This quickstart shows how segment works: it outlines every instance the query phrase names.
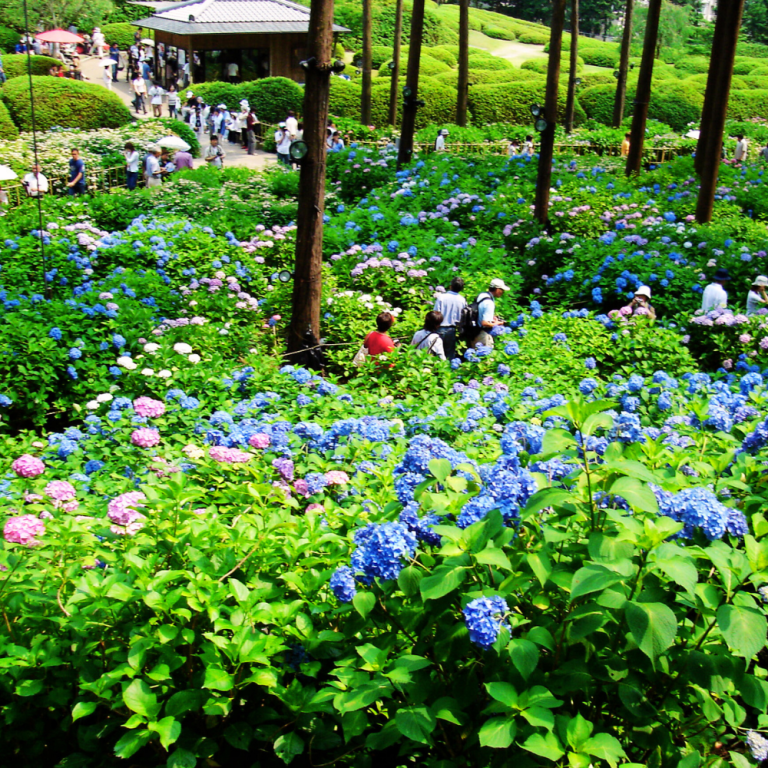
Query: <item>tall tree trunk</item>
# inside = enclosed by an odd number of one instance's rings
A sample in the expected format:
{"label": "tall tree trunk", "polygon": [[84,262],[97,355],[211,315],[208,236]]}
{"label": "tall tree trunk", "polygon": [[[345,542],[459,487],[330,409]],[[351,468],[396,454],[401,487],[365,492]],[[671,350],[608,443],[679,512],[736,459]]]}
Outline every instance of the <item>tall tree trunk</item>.
{"label": "tall tree trunk", "polygon": [[621,126],[624,116],[631,41],[632,27],[632,20],[634,0],[626,0],[624,24],[618,73],[618,77],[615,97],[612,126],[617,128]]}
{"label": "tall tree trunk", "polygon": [[417,105],[420,57],[423,33],[424,11],[425,0],[414,0],[412,11],[408,65],[406,81],[406,88],[410,91],[408,99],[404,98],[400,144],[397,163],[398,168],[412,160]]}
{"label": "tall tree trunk", "polygon": [[565,120],[565,129],[566,133],[571,133],[573,129],[575,103],[575,99],[578,53],[579,19],[579,0],[571,0],[571,37],[570,60],[570,69],[568,81],[568,85]]}
{"label": "tall tree trunk", "polygon": [[396,127],[397,117],[397,107],[399,91],[400,60],[401,52],[402,23],[403,13],[403,0],[397,0],[393,50],[393,61],[394,67],[391,72],[392,79],[390,89],[389,114],[388,122],[392,127]]}
{"label": "tall tree trunk", "polygon": [[658,32],[662,0],[649,0],[643,50],[635,101],[630,140],[630,144],[625,171],[627,176],[640,171],[642,163],[644,141],[648,109],[651,92],[655,51],[657,46]]}
{"label": "tall tree trunk", "polygon": [[307,70],[303,108],[304,136],[308,151],[301,165],[297,219],[297,231],[291,320],[289,329],[288,348],[291,352],[301,348],[308,330],[320,339],[321,280],[323,223],[325,190],[326,139],[333,43],[333,22],[334,0],[312,0],[307,45],[308,57],[314,57],[316,63]]}
{"label": "tall tree trunk", "polygon": [[362,0],[363,10],[363,52],[362,75],[361,123],[364,125],[371,125],[371,81],[372,59],[372,0]]}
{"label": "tall tree trunk", "polygon": [[549,47],[549,54],[544,112],[543,116],[547,122],[547,129],[541,133],[535,199],[535,218],[544,225],[548,220],[548,214],[555,132],[557,117],[558,95],[562,41],[566,0],[553,0],[553,9]]}
{"label": "tall tree trunk", "polygon": [[456,115],[456,121],[458,126],[467,126],[468,91],[468,76],[469,64],[468,60],[469,50],[469,0],[460,0],[459,39],[458,66],[458,93]]}
{"label": "tall tree trunk", "polygon": [[[700,224],[711,221],[718,174],[720,166],[723,136],[737,44],[745,0],[719,0],[718,9],[701,125],[696,162],[701,181],[696,210],[696,219]],[[704,113],[707,117],[706,127],[704,121]]]}

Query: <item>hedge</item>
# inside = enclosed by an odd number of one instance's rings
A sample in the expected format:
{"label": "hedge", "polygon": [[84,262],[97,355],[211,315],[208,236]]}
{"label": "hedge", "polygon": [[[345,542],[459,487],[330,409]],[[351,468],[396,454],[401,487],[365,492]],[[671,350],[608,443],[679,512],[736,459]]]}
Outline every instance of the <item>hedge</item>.
{"label": "hedge", "polygon": [[487,24],[482,26],[482,32],[487,36],[492,38],[510,41],[514,41],[516,37],[515,33],[510,29],[493,24]]}
{"label": "hedge", "polygon": [[448,65],[449,67],[454,68],[458,66],[458,53],[454,50],[445,46],[430,48],[423,52],[428,54],[432,58],[439,60]]}
{"label": "hedge", "polygon": [[762,87],[761,89],[741,90],[732,90],[729,96],[727,116],[730,119],[748,121],[758,117],[768,119],[768,89]]}
{"label": "hedge", "polygon": [[[523,69],[530,70],[542,74],[546,74],[548,69],[549,61],[548,57],[525,60],[520,66]],[[561,59],[561,72],[570,72],[570,59],[564,55]],[[582,58],[577,56],[577,73],[583,68],[584,62]]]}
{"label": "hedge", "polygon": [[675,60],[675,68],[684,72],[699,73],[707,73],[709,70],[709,60],[707,57],[699,56],[682,56]]}
{"label": "hedge", "polygon": [[652,92],[649,108],[648,117],[668,124],[675,132],[684,132],[688,127],[688,123],[698,123],[701,117],[704,97],[704,89],[684,82],[665,82],[663,87],[657,88]]}
{"label": "hedge", "polygon": [[[9,54],[3,56],[3,68],[8,79],[28,75],[27,54]],[[31,55],[30,59],[33,76],[48,76],[52,66],[61,64],[61,60],[46,56]]]}
{"label": "hedge", "polygon": [[737,45],[737,55],[746,56],[756,58],[764,59],[768,58],[768,45],[757,43],[743,41],[739,41]]}
{"label": "hedge", "polygon": [[[579,91],[578,96],[579,101],[587,116],[603,124],[610,125],[612,121],[616,89],[616,85],[606,84],[589,87]],[[631,114],[631,99],[635,96],[631,95],[628,90],[625,110]]]}
{"label": "hedge", "polygon": [[[134,36],[138,28],[127,22],[117,22],[102,26],[101,30],[105,37],[105,42],[110,45],[116,43],[121,50],[126,50],[134,43]],[[140,29],[141,38],[151,36],[151,30]]]}
{"label": "hedge", "polygon": [[[416,128],[420,129],[428,126],[455,123],[456,115],[457,90],[432,78],[426,78],[419,83],[418,98],[425,100],[425,107],[417,109],[416,118]],[[376,82],[372,88],[372,121],[375,126],[385,126],[388,121],[389,99],[389,81],[380,84]],[[398,112],[397,121],[399,125],[402,115],[402,99],[398,99]]]}
{"label": "hedge", "polygon": [[734,66],[733,73],[737,75],[747,75],[752,73],[755,69],[764,67],[766,61],[754,58],[746,58],[735,62]]}
{"label": "hedge", "polygon": [[[499,84],[473,86],[469,90],[469,106],[475,123],[493,123],[502,122],[523,125],[530,125],[533,132],[530,104],[537,102],[543,102],[545,93],[545,82],[529,82],[519,81]],[[560,86],[558,100],[558,120],[561,120],[564,114],[567,90],[565,85]],[[574,123],[579,124],[585,120],[585,114],[577,97],[574,114]]]}
{"label": "hedge", "polygon": [[[132,121],[131,113],[117,94],[99,85],[65,78],[33,77],[36,126],[38,130],[46,130],[55,126],[79,128],[86,130],[118,127]],[[28,77],[17,77],[9,80],[2,88],[2,97],[15,124],[22,131],[31,130],[31,102]]]}
{"label": "hedge", "polygon": [[10,53],[15,50],[15,46],[20,38],[20,34],[16,31],[8,27],[0,26],[0,50]]}
{"label": "hedge", "polygon": [[[579,36],[578,53],[583,62],[590,65],[610,68],[614,68],[618,66],[620,55],[620,46],[616,43],[611,43],[587,37]],[[570,35],[565,34],[563,38],[562,53],[563,57],[570,54]],[[545,47],[545,53],[550,49],[548,43]]]}
{"label": "hedge", "polygon": [[532,30],[525,30],[517,34],[517,40],[522,43],[540,45],[545,45],[549,42],[550,36],[548,33],[540,32]]}
{"label": "hedge", "polygon": [[585,73],[581,75],[581,89],[583,90],[597,85],[614,84],[615,88],[616,79],[612,74],[594,73]]}
{"label": "hedge", "polygon": [[0,139],[7,140],[13,140],[19,137],[19,133],[18,129],[13,122],[7,108],[4,103],[0,102]]}
{"label": "hedge", "polygon": [[291,79],[279,77],[269,77],[243,83],[239,85],[244,98],[248,99],[250,105],[255,109],[259,119],[263,122],[278,122],[285,119],[288,111],[292,110],[298,114],[303,111],[304,89]]}
{"label": "hedge", "polygon": [[[504,70],[487,70],[470,68],[468,74],[469,85],[503,83],[514,81],[541,82],[545,81],[545,77],[533,71],[520,69]],[[458,86],[458,70],[454,70],[435,76],[433,79],[455,88]]]}
{"label": "hedge", "polygon": [[[419,68],[420,78],[425,77],[431,77],[451,70],[450,66],[444,62],[426,55],[422,54]],[[389,67],[389,60],[378,69],[379,77],[383,78],[387,78],[391,77],[391,71]],[[407,70],[407,58],[401,58],[400,63],[400,72],[404,74]]]}
{"label": "hedge", "polygon": [[[373,45],[372,48],[372,68],[377,69],[383,65],[387,61],[392,59],[393,53],[393,48],[390,46]],[[353,54],[353,61],[356,62],[358,61],[362,62],[363,56],[362,50]]]}
{"label": "hedge", "polygon": [[329,113],[335,117],[359,119],[360,115],[361,99],[362,89],[359,84],[339,78],[331,78],[331,82],[329,108]]}
{"label": "hedge", "polygon": [[504,70],[509,71],[515,68],[511,62],[506,59],[500,58],[484,52],[476,52],[470,51],[469,56],[469,65],[470,69],[476,68],[486,70]]}
{"label": "hedge", "polygon": [[244,98],[241,84],[233,84],[220,81],[213,81],[190,85],[189,89],[197,96],[201,97],[206,104],[216,105],[223,103],[230,109],[237,108],[242,98]]}

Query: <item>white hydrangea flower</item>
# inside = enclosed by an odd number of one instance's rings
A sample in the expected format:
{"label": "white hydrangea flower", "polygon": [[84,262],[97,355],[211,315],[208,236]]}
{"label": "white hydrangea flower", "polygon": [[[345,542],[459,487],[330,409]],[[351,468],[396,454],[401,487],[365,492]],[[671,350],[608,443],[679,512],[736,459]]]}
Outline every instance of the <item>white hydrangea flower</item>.
{"label": "white hydrangea flower", "polygon": [[176,353],[188,355],[193,352],[193,348],[187,343],[180,342],[175,344],[174,344],[173,348]]}

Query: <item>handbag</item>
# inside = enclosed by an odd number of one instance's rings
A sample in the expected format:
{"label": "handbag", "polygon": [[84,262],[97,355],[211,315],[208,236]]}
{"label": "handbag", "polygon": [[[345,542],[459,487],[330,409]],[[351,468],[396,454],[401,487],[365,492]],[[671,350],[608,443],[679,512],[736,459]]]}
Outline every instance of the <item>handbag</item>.
{"label": "handbag", "polygon": [[366,347],[362,345],[353,358],[352,363],[355,367],[360,367],[364,364],[369,353]]}

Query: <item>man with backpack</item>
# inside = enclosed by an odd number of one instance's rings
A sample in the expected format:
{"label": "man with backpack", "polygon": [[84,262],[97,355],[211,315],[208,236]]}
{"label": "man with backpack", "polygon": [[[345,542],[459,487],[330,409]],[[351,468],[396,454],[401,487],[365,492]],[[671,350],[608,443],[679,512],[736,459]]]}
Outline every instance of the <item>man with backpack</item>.
{"label": "man with backpack", "polygon": [[492,347],[494,343],[491,333],[492,328],[504,323],[495,315],[495,300],[501,297],[509,289],[501,278],[495,278],[490,283],[489,290],[478,295],[476,299],[468,308],[463,319],[466,330],[463,334],[469,342],[469,346],[474,347],[480,345]]}
{"label": "man with backpack", "polygon": [[467,308],[467,300],[460,294],[464,287],[464,280],[460,277],[454,277],[447,292],[437,294],[433,310],[442,314],[443,318],[438,332],[441,337],[446,359],[451,360],[457,357],[456,349],[457,331],[463,313]]}

